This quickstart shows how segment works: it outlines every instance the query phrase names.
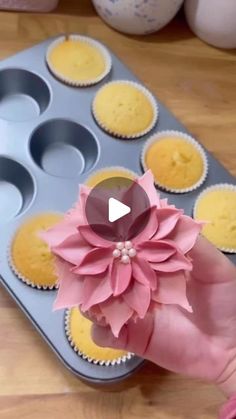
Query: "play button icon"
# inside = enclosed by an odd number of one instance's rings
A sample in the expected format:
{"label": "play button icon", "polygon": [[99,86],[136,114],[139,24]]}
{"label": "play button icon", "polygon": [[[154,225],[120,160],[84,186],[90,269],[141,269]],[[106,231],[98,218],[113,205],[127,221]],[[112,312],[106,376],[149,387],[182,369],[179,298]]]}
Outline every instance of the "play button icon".
{"label": "play button icon", "polygon": [[121,177],[113,178],[105,180],[96,185],[90,192],[86,201],[85,208],[85,213],[88,223],[93,231],[102,238],[114,242],[127,241],[132,239],[140,233],[145,227],[149,219],[151,209],[149,200],[146,193],[137,181]]}
{"label": "play button icon", "polygon": [[131,212],[131,208],[114,198],[109,198],[108,208],[109,206],[108,214],[108,218],[111,223],[116,221],[120,219],[125,216]]}

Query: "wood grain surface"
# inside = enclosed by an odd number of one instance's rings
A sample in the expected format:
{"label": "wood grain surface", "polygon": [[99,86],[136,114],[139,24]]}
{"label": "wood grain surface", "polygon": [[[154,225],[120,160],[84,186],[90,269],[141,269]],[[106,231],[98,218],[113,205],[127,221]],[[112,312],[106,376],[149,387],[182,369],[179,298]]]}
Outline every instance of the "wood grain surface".
{"label": "wood grain surface", "polygon": [[[159,33],[146,37],[128,37],[114,31],[104,24],[95,13],[89,0],[64,0],[53,14],[43,15],[0,12],[0,58],[2,59],[49,37],[65,31],[86,34],[99,39],[110,47],[187,127],[223,164],[232,174],[236,175],[236,57],[235,51],[222,51],[206,45],[192,35],[181,14],[166,28]],[[216,419],[218,409],[224,399],[214,386],[171,374],[149,363],[137,374],[121,384],[102,389],[89,386],[74,377],[63,367],[4,290],[0,287],[0,419],[142,419],[146,418],[157,419]]]}

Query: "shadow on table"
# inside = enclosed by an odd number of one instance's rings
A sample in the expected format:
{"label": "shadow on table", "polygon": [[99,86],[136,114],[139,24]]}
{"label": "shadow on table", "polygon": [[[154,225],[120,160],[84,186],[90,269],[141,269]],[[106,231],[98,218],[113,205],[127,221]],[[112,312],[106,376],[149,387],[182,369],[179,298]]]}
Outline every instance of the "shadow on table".
{"label": "shadow on table", "polygon": [[154,382],[155,384],[155,392],[158,387],[162,386],[162,384],[166,377],[169,373],[165,370],[150,362],[145,362],[133,375],[125,380],[115,383],[111,383],[103,385],[100,384],[98,385],[91,383],[86,382],[86,385],[104,392],[110,392],[114,393],[119,392],[133,388],[139,386],[142,391],[143,386],[150,386],[150,392]]}
{"label": "shadow on table", "polygon": [[129,36],[132,38],[144,43],[159,43],[157,44],[173,43],[190,39],[194,38],[195,36],[189,28],[185,19],[182,9],[173,20],[166,26],[161,30],[153,34],[148,35],[144,36]]}
{"label": "shadow on table", "polygon": [[91,16],[96,15],[96,13],[91,0],[60,0],[57,9],[53,12],[55,13],[67,15],[80,16]]}

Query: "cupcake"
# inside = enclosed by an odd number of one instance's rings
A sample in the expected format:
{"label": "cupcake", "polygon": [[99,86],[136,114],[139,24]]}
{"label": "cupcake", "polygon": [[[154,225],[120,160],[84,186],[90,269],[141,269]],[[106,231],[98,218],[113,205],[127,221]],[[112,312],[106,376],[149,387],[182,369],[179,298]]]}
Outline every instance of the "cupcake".
{"label": "cupcake", "polygon": [[[92,188],[99,184],[99,183],[104,181],[108,179],[110,180],[113,178],[118,179],[116,178],[126,178],[132,180],[134,180],[138,175],[128,169],[122,167],[116,166],[118,167],[106,167],[94,172],[89,176],[85,182],[86,185]],[[116,186],[117,184],[117,180],[115,182]],[[111,185],[112,187],[112,183],[111,181]]]}
{"label": "cupcake", "polygon": [[57,39],[49,46],[46,57],[46,60],[50,70],[60,80],[68,84],[76,86],[87,86],[95,84],[102,80],[110,71],[112,63],[109,53],[103,45],[93,39],[83,36],[71,35],[67,37],[61,37]]}
{"label": "cupcake", "polygon": [[[129,223],[123,223],[122,219],[116,236],[110,240],[106,236],[96,234],[88,223],[86,212],[87,199],[91,191],[89,187],[81,185],[78,200],[74,207],[65,217],[59,226],[54,227],[41,235],[50,247],[59,265],[57,270],[59,285],[57,296],[54,305],[54,310],[74,307],[78,307],[84,313],[88,313],[90,318],[109,326],[114,336],[118,337],[123,327],[130,324],[147,318],[147,323],[152,327],[151,321],[154,312],[167,304],[179,305],[184,309],[191,312],[191,308],[187,293],[187,277],[186,273],[192,270],[192,260],[187,256],[195,244],[203,224],[185,215],[182,210],[168,204],[167,200],[160,197],[155,188],[151,171],[147,171],[142,177],[135,178],[135,183],[145,190],[149,199],[151,210],[147,224],[143,225],[143,230],[130,238],[121,235],[120,231],[129,232],[130,228],[140,224],[140,213],[136,216],[134,211]],[[103,225],[103,220],[107,218],[107,206],[94,205],[94,219],[99,218],[99,225]],[[89,353],[87,349],[78,344],[80,351],[93,359],[99,357]],[[121,203],[128,190],[124,190],[121,196]]]}
{"label": "cupcake", "polygon": [[207,175],[208,167],[206,155],[202,147],[191,137],[184,133],[172,131],[164,131],[152,136],[147,142],[144,147],[141,158],[143,167],[145,171],[151,169],[153,173],[156,185],[167,191],[175,193],[183,193],[191,191],[199,187],[204,181]]}
{"label": "cupcake", "polygon": [[134,138],[142,136],[149,132],[154,126],[157,120],[158,114],[158,110],[156,102],[154,98],[149,91],[142,86],[136,83],[128,81],[115,81],[107,84],[98,91],[92,105],[93,114],[99,126],[112,135],[122,138]]}
{"label": "cupcake", "polygon": [[17,231],[12,241],[9,259],[10,265],[17,277],[27,284],[34,288],[43,289],[52,289],[56,287],[57,281],[54,264],[54,258],[47,245],[39,236],[40,232],[56,225],[61,219],[61,215],[54,213],[44,213],[35,216],[25,222]]}
{"label": "cupcake", "polygon": [[66,312],[65,320],[65,324],[66,334],[70,344],[77,353],[84,359],[91,363],[108,366],[122,363],[131,358],[133,354],[120,350],[116,350],[109,348],[103,348],[96,345],[93,341],[91,337],[91,332],[92,322],[83,316],[80,312],[78,308],[72,308]]}
{"label": "cupcake", "polygon": [[199,196],[196,201],[194,209],[194,218],[197,220],[201,219],[207,221],[201,233],[220,250],[231,253],[236,253],[236,186],[228,184],[217,184],[219,185],[214,185],[204,190]]}

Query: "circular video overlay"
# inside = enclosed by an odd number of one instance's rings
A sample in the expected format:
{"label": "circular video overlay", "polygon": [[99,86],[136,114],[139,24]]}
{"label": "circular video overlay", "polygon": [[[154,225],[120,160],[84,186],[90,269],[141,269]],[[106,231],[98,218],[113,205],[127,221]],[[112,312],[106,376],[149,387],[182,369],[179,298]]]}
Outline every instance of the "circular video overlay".
{"label": "circular video overlay", "polygon": [[130,240],[138,236],[148,223],[151,211],[149,199],[143,188],[135,181],[122,177],[114,177],[105,180],[96,185],[91,191],[86,202],[85,211],[87,220],[90,226],[95,233],[104,239],[115,242],[126,241]]}

